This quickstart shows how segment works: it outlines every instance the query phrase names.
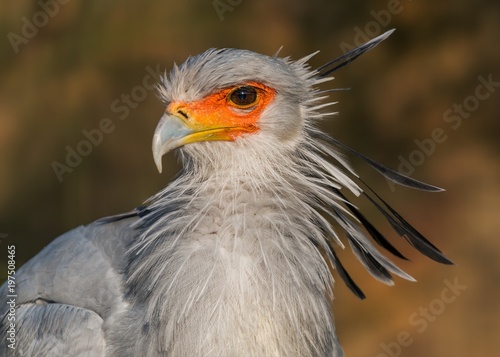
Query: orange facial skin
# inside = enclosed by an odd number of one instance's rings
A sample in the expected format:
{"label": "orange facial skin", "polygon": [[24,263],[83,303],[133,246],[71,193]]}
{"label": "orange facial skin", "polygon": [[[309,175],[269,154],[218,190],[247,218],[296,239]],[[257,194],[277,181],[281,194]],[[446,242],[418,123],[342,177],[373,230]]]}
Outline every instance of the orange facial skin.
{"label": "orange facial skin", "polygon": [[[184,139],[185,143],[201,141],[210,141],[219,140],[232,141],[243,134],[248,133],[252,133],[258,130],[257,123],[263,111],[273,100],[275,96],[275,91],[271,88],[256,82],[248,82],[243,84],[229,87],[209,95],[199,101],[191,102],[176,101],[169,104],[167,108],[167,112],[175,115],[184,121],[186,125],[195,132]],[[234,92],[242,88],[249,88],[253,95],[256,93],[255,99],[249,103],[239,104],[233,100]]]}

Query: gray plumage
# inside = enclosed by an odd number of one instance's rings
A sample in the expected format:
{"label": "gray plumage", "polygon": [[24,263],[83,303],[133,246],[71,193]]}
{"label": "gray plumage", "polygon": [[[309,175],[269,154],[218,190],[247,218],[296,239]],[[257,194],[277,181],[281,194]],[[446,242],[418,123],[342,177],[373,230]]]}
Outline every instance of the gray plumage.
{"label": "gray plumage", "polygon": [[[314,88],[317,84],[330,79],[327,75],[385,39],[387,33],[318,70],[311,70],[306,63],[310,56],[298,61],[262,55],[237,49],[211,50],[189,59],[163,79],[159,92],[167,106],[174,102],[195,103],[223,88],[258,82],[276,92],[273,101],[259,114],[258,131],[227,141],[215,141],[211,138],[184,145],[171,139],[165,128],[185,132],[178,126],[192,119],[183,112],[165,115],[156,132],[153,150],[157,164],[161,165],[161,155],[176,146],[184,169],[179,176],[144,205],[129,213],[105,218],[65,233],[17,271],[17,344],[15,352],[0,341],[0,355],[81,356],[343,356],[336,336],[331,304],[333,281],[329,266],[333,266],[352,291],[360,297],[364,295],[342,266],[334,250],[346,237],[352,250],[372,275],[385,283],[392,284],[391,273],[412,281],[412,278],[379,252],[366,235],[395,255],[404,258],[342,193],[346,190],[357,196],[364,195],[376,205],[397,231],[421,252],[442,263],[451,263],[438,250],[359,180],[340,152],[347,151],[364,159],[382,174],[398,183],[426,190],[438,189],[393,172],[323,134],[315,125],[329,113],[323,113],[325,94]],[[0,335],[5,336],[8,326],[6,304],[7,288],[5,283],[0,290]],[[252,107],[235,110],[236,116],[250,113]],[[331,227],[332,219],[341,230]]]}

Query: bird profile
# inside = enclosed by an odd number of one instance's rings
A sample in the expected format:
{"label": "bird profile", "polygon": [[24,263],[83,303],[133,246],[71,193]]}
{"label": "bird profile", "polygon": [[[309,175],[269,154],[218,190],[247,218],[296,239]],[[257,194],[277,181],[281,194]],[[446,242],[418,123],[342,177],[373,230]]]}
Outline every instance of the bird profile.
{"label": "bird profile", "polygon": [[[167,186],[131,212],[104,218],[66,233],[56,239],[22,267],[16,274],[16,349],[0,341],[0,355],[91,356],[343,356],[337,336],[331,304],[335,276],[339,277],[358,298],[365,298],[364,294],[340,262],[337,251],[348,246],[370,274],[381,282],[393,285],[393,274],[408,280],[415,280],[379,251],[380,247],[399,259],[406,259],[348,198],[354,196],[364,197],[375,207],[401,237],[421,253],[440,263],[452,264],[448,258],[390,206],[349,166],[346,156],[356,156],[394,183],[425,191],[442,191],[437,187],[421,182],[392,170],[347,146],[320,129],[320,122],[333,113],[324,110],[336,103],[327,101],[330,90],[318,90],[319,84],[332,80],[331,74],[390,36],[391,30],[314,70],[307,64],[313,54],[296,61],[240,49],[212,49],[188,59],[161,78],[157,91],[166,108],[153,135],[153,159],[161,173],[163,155],[175,150],[183,169]],[[7,288],[5,283],[0,290],[0,332],[4,337],[10,327],[9,312],[6,302]]]}

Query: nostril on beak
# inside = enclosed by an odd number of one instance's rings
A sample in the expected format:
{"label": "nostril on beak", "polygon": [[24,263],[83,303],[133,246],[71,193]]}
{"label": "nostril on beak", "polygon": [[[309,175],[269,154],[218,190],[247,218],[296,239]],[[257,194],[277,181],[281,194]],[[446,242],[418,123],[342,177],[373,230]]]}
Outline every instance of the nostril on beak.
{"label": "nostril on beak", "polygon": [[181,110],[176,111],[181,115],[186,119],[187,119],[189,118],[187,114],[183,111]]}

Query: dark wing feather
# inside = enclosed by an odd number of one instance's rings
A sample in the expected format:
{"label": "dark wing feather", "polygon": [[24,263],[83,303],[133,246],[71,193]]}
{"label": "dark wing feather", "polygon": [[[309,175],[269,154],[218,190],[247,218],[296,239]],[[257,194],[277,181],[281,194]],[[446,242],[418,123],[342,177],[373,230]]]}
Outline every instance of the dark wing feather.
{"label": "dark wing feather", "polygon": [[393,280],[391,275],[387,269],[383,267],[377,259],[366,250],[362,244],[352,236],[348,235],[350,245],[354,253],[369,272],[371,274],[377,279],[387,284],[392,284]]}
{"label": "dark wing feather", "polygon": [[[380,232],[354,205],[348,203],[347,207],[353,214],[361,223],[376,243],[378,244],[394,255],[402,259],[409,260],[397,250]],[[336,190],[338,195],[348,202],[347,198],[343,195],[340,191]]]}
{"label": "dark wing feather", "polygon": [[446,258],[442,252],[428,240],[410,224],[389,205],[377,194],[373,190],[369,189],[383,205],[381,205],[377,202],[365,192],[363,192],[364,196],[368,198],[373,205],[380,211],[395,230],[399,234],[405,238],[410,244],[423,254],[432,259],[440,263],[451,265],[454,263],[447,258]]}
{"label": "dark wing feather", "polygon": [[364,53],[378,45],[381,42],[390,36],[394,32],[394,28],[377,37],[369,41],[362,45],[355,48],[341,56],[321,66],[317,69],[319,77],[324,77],[334,72],[352,62]]}
{"label": "dark wing feather", "polygon": [[344,267],[336,254],[335,250],[333,248],[329,242],[328,244],[329,250],[333,257],[334,258],[332,262],[339,275],[342,279],[346,285],[357,297],[361,299],[365,299],[366,297],[362,290],[359,287],[350,276]]}
{"label": "dark wing feather", "polygon": [[425,191],[436,192],[445,191],[442,188],[422,182],[402,174],[387,167],[364,155],[335,139],[325,135],[324,139],[338,147],[342,148],[368,163],[372,167],[385,177],[390,180],[400,185],[409,187],[411,188]]}
{"label": "dark wing feather", "polygon": [[[397,267],[377,250],[359,229],[360,227],[354,226],[348,217],[334,207],[330,207],[330,214],[344,229],[352,250],[368,271],[376,278],[391,285],[392,281],[391,272],[407,279],[413,279]],[[363,194],[380,211],[393,228],[421,253],[438,262],[446,264],[453,264],[450,260],[445,257],[442,252],[424,237],[383,200],[362,180],[358,177],[359,181],[363,183],[375,196],[381,203],[377,202],[363,190]],[[336,147],[354,155],[361,159],[389,180],[398,184],[415,189],[434,192],[443,191],[443,189],[417,180],[402,174],[383,165],[349,147],[337,140],[319,131],[314,131],[309,134],[314,138],[323,140]],[[317,69],[317,76],[321,78],[326,76],[350,63],[367,51],[373,48],[388,37],[395,30],[390,30],[381,35],[325,64]],[[397,257],[407,260],[371,223],[339,190],[333,187],[327,187],[335,192],[338,197],[343,200],[348,209],[370,235],[376,243]],[[339,260],[330,242],[327,242],[329,258],[342,279],[353,293],[360,298],[366,297],[360,288],[356,285]]]}

